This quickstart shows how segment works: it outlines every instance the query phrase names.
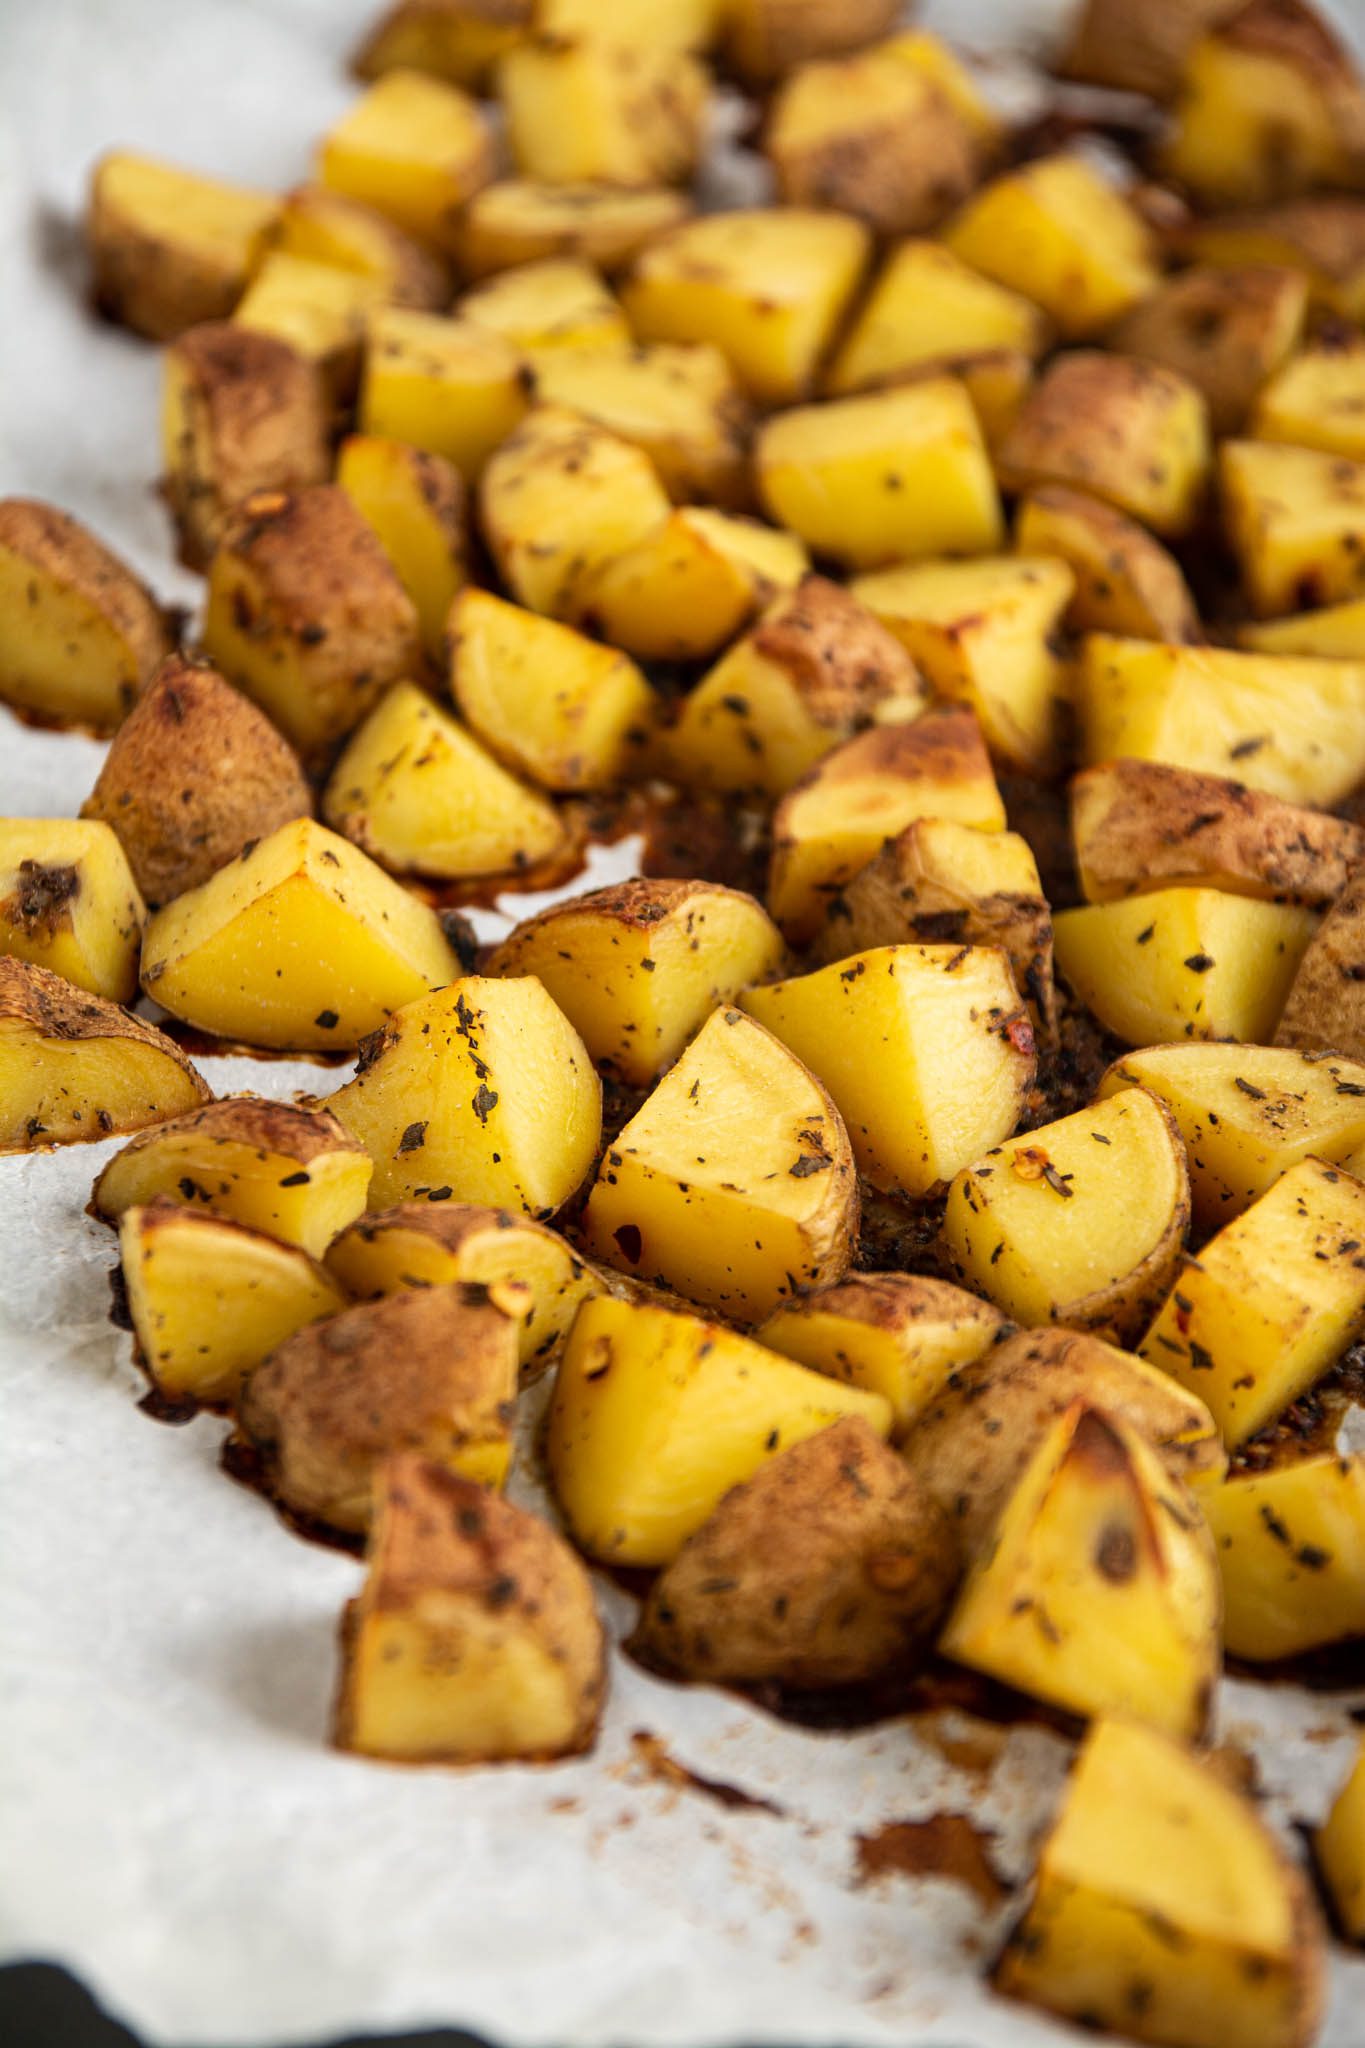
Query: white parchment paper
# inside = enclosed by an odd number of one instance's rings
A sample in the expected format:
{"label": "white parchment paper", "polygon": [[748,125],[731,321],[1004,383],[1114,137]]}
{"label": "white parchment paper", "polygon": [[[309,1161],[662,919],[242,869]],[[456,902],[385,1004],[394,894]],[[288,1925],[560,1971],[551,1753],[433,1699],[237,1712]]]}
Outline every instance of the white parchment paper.
{"label": "white parchment paper", "polygon": [[[603,1741],[593,1758],[547,1769],[427,1773],[360,1763],[326,1747],[338,1612],[360,1579],[356,1562],[291,1538],[265,1504],[218,1473],[221,1421],[165,1429],[141,1414],[129,1343],[106,1319],[113,1238],[82,1211],[111,1143],[0,1163],[0,1959],[56,1959],[159,2044],[285,2044],[349,2030],[453,2022],[516,2048],[724,2048],[740,2042],[823,2048],[940,2042],[976,2048],[1064,2041],[1070,2030],[992,1999],[979,1974],[1002,1921],[961,1884],[935,1879],[857,1883],[857,1836],[946,1809],[972,1813],[1005,1880],[1023,1875],[1068,1761],[1066,1745],[1041,1728],[1011,1731],[989,1771],[949,1739],[970,1730],[891,1724],[858,1736],[805,1734],[713,1692],[667,1687],[616,1657]],[[154,495],[157,352],[84,314],[76,218],[89,162],[104,146],[128,142],[203,168],[281,186],[305,173],[310,142],[348,102],[342,59],[370,0],[0,0],[0,491],[41,494],[88,519],[169,597],[193,602],[197,585],[175,569]],[[1226,1686],[1224,1730],[1256,1753],[1278,1823],[1319,1817],[1345,1764],[1344,1708],[1285,1689]],[[73,814],[94,777],[101,750],[88,740],[35,734],[0,713],[0,812]],[[978,47],[1036,39],[1056,8],[959,0],[927,18]],[[343,1074],[291,1063],[216,1060],[203,1063],[214,1087],[327,1091]],[[1365,2043],[1365,1964],[1337,1959],[1327,2044]],[[659,1755],[765,1803],[734,1807],[660,1768]],[[630,1623],[631,1601],[604,1583],[602,1603],[618,1633]]]}

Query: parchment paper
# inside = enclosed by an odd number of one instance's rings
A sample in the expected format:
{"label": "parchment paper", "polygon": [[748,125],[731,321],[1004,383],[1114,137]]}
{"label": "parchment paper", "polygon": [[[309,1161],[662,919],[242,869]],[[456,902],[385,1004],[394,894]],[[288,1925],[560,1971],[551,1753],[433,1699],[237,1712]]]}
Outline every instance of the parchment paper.
{"label": "parchment paper", "polygon": [[[1023,1875],[1068,1761],[1061,1738],[1037,1727],[1012,1730],[989,1770],[950,1717],[928,1732],[898,1722],[858,1736],[801,1733],[715,1692],[668,1687],[616,1657],[604,1737],[591,1759],[542,1770],[413,1771],[348,1760],[325,1746],[339,1610],[361,1576],[356,1562],[292,1538],[263,1503],[217,1471],[221,1421],[165,1429],[141,1414],[129,1342],[106,1319],[113,1238],[82,1211],[113,1141],[0,1164],[0,1956],[64,1962],[155,2042],[279,2044],[359,2029],[456,2022],[515,2048],[724,2048],[739,2042],[822,2048],[937,2042],[987,2048],[1069,2040],[1070,2030],[991,1998],[979,1975],[1003,1917],[950,1879],[857,1884],[857,1836],[946,1808],[972,1812],[1004,1880]],[[0,0],[0,491],[41,494],[87,518],[170,597],[193,601],[198,586],[175,570],[154,496],[157,352],[86,317],[74,220],[91,158],[117,141],[271,185],[302,175],[310,141],[348,102],[341,56],[370,7],[365,0]],[[1345,1764],[1344,1703],[1228,1684],[1222,1727],[1256,1753],[1277,1823],[1319,1817]],[[0,713],[0,811],[73,814],[94,777],[101,749],[81,738],[37,735]],[[971,43],[1028,42],[1055,9],[974,2],[930,9],[929,19]],[[327,1091],[346,1072],[280,1062],[205,1061],[214,1088]],[[1337,1960],[1328,2045],[1365,2042],[1365,1963]],[[687,1770],[764,1803],[737,1807],[689,1782]],[[633,1603],[604,1583],[602,1605],[619,1633]]]}

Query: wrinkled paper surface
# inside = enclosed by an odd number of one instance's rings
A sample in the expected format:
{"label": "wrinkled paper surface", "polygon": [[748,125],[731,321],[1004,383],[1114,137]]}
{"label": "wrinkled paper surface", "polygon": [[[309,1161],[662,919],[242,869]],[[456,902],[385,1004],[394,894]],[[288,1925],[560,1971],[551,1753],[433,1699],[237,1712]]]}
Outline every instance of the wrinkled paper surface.
{"label": "wrinkled paper surface", "polygon": [[[292,1538],[266,1505],[217,1471],[222,1421],[160,1427],[137,1410],[143,1384],[107,1314],[114,1239],[83,1208],[115,1141],[0,1162],[0,1955],[63,1962],[156,2043],[280,2045],[363,2028],[460,2023],[512,2048],[725,2048],[737,2042],[1000,2048],[1074,2038],[1042,2016],[993,2000],[979,1974],[1004,1921],[958,1882],[897,1876],[860,1886],[856,1838],[945,1809],[972,1813],[1003,1879],[1022,1877],[1060,1785],[1068,1748],[1041,1727],[1011,1730],[989,1770],[974,1762],[967,1724],[820,1736],[783,1725],[721,1693],[665,1686],[616,1656],[603,1739],[592,1758],[549,1768],[452,1772],[385,1768],[326,1747],[339,1611],[361,1577],[356,1561]],[[0,275],[7,315],[0,380],[0,491],[44,495],[89,520],[170,598],[193,602],[198,586],[175,568],[155,496],[157,352],[87,317],[75,220],[90,159],[115,142],[269,185],[301,177],[309,144],[349,100],[340,56],[371,8],[362,0],[0,0]],[[1345,1702],[1232,1683],[1222,1694],[1222,1732],[1254,1750],[1277,1823],[1319,1818],[1345,1765]],[[0,711],[0,812],[73,814],[94,778],[102,749],[83,738],[32,733]],[[977,48],[1012,36],[1025,47],[1052,9],[971,0],[928,16]],[[226,1058],[202,1063],[216,1090],[327,1091],[346,1070]],[[1337,1960],[1328,2048],[1365,2043],[1365,1964]],[[619,1635],[634,1603],[604,1582],[602,1604]],[[761,1805],[727,1805],[684,1773],[742,1790]],[[594,880],[618,873],[630,846],[600,857]],[[535,1502],[533,1475],[513,1487]]]}

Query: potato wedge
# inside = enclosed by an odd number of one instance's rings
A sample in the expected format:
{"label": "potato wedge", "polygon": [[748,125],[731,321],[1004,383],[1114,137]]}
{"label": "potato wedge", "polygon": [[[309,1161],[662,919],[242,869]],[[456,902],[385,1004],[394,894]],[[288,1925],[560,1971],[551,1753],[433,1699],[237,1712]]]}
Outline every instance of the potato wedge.
{"label": "potato wedge", "polygon": [[945,1655],[1077,1715],[1116,1714],[1191,1742],[1206,1734],[1219,1665],[1220,1586],[1213,1541],[1196,1500],[1132,1425],[1082,1397],[1051,1425],[1002,1508],[987,1547],[976,1556],[940,1640]]}
{"label": "potato wedge", "polygon": [[86,227],[96,303],[106,316],[155,341],[168,341],[200,322],[226,320],[241,296],[261,254],[280,206],[275,195],[210,178],[136,153],[116,150],[101,156],[91,174]]}
{"label": "potato wedge", "polygon": [[114,731],[172,647],[169,623],[150,592],[120,560],[72,517],[38,501],[11,497],[0,502],[0,699],[53,725],[87,725],[100,734]]}
{"label": "potato wedge", "polygon": [[118,1222],[131,1207],[146,1207],[161,1198],[178,1199],[196,1212],[227,1219],[321,1258],[334,1237],[363,1213],[373,1167],[368,1155],[326,1107],[284,1103],[252,1095],[226,1097],[139,1133],[113,1157],[95,1182],[90,1209],[108,1222]]}
{"label": "potato wedge", "polygon": [[755,520],[699,505],[675,509],[665,523],[619,554],[600,563],[580,592],[582,626],[641,660],[688,661],[713,657],[783,592],[792,591],[809,573],[810,561],[802,541]]}
{"label": "potato wedge", "polygon": [[356,395],[368,315],[386,301],[382,279],[276,249],[268,251],[233,314],[233,323],[284,342],[315,371],[326,403],[345,408]]}
{"label": "potato wedge", "polygon": [[299,819],[244,850],[235,861],[155,914],[143,935],[143,988],[174,1016],[223,1038],[279,1049],[338,1051],[353,1047],[417,994],[454,978],[458,967],[434,910],[404,890],[349,842],[309,819]]}
{"label": "potato wedge", "polygon": [[417,612],[424,650],[431,665],[439,665],[444,657],[446,623],[452,601],[465,582],[467,540],[464,483],[459,470],[444,458],[400,440],[357,434],[346,437],[338,452],[336,481],[374,531]]}
{"label": "potato wedge", "polygon": [[1223,519],[1252,611],[1260,618],[1353,599],[1365,592],[1365,464],[1319,450],[1258,441],[1225,441],[1219,455]]}
{"label": "potato wedge", "polygon": [[517,1321],[518,1355],[523,1382],[541,1373],[555,1356],[582,1302],[603,1289],[594,1273],[557,1232],[525,1215],[472,1203],[409,1201],[358,1219],[336,1237],[326,1255],[326,1263],[349,1296],[359,1299],[386,1297],[407,1288],[440,1288],[457,1282],[492,1289],[510,1281],[529,1290],[529,1305]]}
{"label": "potato wedge", "polygon": [[521,176],[552,184],[590,180],[629,188],[688,183],[695,171],[702,146],[709,83],[706,68],[690,55],[648,39],[628,44],[596,34],[575,36],[554,32],[520,41],[498,63],[497,83],[512,157]]}
{"label": "potato wedge", "polygon": [[147,912],[119,840],[106,824],[65,819],[0,819],[0,953],[50,969],[77,987],[121,1004],[135,1000],[141,931]]}
{"label": "potato wedge", "polygon": [[596,1157],[601,1127],[601,1086],[577,1033],[534,977],[498,980],[466,975],[431,995],[406,1004],[365,1048],[355,1078],[330,1098],[331,1107],[376,1160],[369,1205],[377,1211],[412,1198],[488,1203],[547,1219],[575,1193]]}
{"label": "potato wedge", "polygon": [[877,1395],[845,1387],[761,1348],[729,1327],[652,1306],[598,1297],[581,1308],[558,1371],[550,1414],[547,1456],[552,1484],[576,1544],[589,1556],[622,1565],[667,1565],[706,1522],[732,1487],[752,1477],[775,1454],[852,1415],[862,1419],[880,1437],[889,1430],[890,1406]]}
{"label": "potato wedge", "polygon": [[1064,621],[1075,630],[1170,642],[1196,641],[1202,638],[1196,604],[1177,561],[1146,529],[1108,503],[1061,485],[1046,485],[1028,494],[1020,504],[1015,523],[1015,544],[1020,556],[1060,558],[1072,572],[1073,590]]}
{"label": "potato wedge", "polygon": [[463,203],[493,178],[495,162],[492,134],[477,103],[457,87],[414,71],[394,70],[379,78],[330,130],[317,150],[317,175],[324,189],[373,208],[421,243],[446,251],[452,248],[453,226]]}
{"label": "potato wedge", "polygon": [[745,987],[777,970],[786,956],[782,938],[758,903],[744,893],[707,882],[640,878],[581,895],[552,906],[522,923],[486,957],[485,970],[492,975],[536,975],[573,1024],[595,1062],[628,1085],[647,1086],[674,1061],[718,1005],[731,1003]]}
{"label": "potato wedge", "polygon": [[687,1677],[712,1683],[775,1683],[801,1688],[852,1685],[909,1664],[924,1651],[948,1603],[956,1572],[956,1556],[946,1520],[897,1457],[861,1416],[850,1416],[789,1447],[730,1492],[654,1583],[632,1642],[637,1653]]}
{"label": "potato wedge", "polygon": [[106,999],[76,990],[68,981],[45,968],[0,954],[0,1152],[26,1151],[134,1131],[176,1116],[209,1099],[212,1092],[174,1040]]}
{"label": "potato wedge", "polygon": [[646,343],[625,352],[620,347],[562,350],[543,355],[532,368],[538,400],[573,410],[640,448],[650,459],[671,497],[682,504],[696,499],[736,510],[746,510],[751,499],[748,451],[751,409],[724,354],[710,344]]}
{"label": "potato wedge", "polygon": [[506,269],[464,291],[457,303],[458,317],[499,334],[534,361],[553,357],[560,349],[623,352],[631,345],[631,332],[620,305],[595,268],[576,256],[551,256]]}
{"label": "potato wedge", "polygon": [[756,1322],[770,1314],[782,1298],[838,1281],[851,1263],[859,1219],[857,1181],[845,1126],[824,1087],[778,1039],[738,1009],[717,1009],[606,1152],[582,1217],[582,1240],[590,1254],[638,1278],[661,1284],[737,1320]]}
{"label": "potato wedge", "polygon": [[1171,1292],[1140,1343],[1141,1354],[1179,1380],[1207,1404],[1231,1449],[1257,1433],[1316,1382],[1365,1327],[1365,1185],[1343,1167],[1309,1157],[1295,1165],[1181,1267]]}
{"label": "potato wedge", "polygon": [[1047,1323],[1114,1332],[1120,1342],[1139,1334],[1167,1292],[1180,1262],[1190,1214],[1187,1164],[1174,1119],[1157,1098],[1133,1089],[997,1145],[956,1174],[943,1222],[943,1241],[957,1276],[1024,1324]]}
{"label": "potato wedge", "polygon": [[1218,1550],[1224,1593],[1224,1640],[1230,1653],[1252,1663],[1270,1662],[1365,1636],[1365,1456],[1326,1451],[1233,1475],[1206,1496],[1204,1504]]}
{"label": "potato wedge", "polygon": [[1123,317],[1106,340],[1126,356],[1146,359],[1182,376],[1204,396],[1212,430],[1220,436],[1243,431],[1261,387],[1286,363],[1301,343],[1308,304],[1308,282],[1303,272],[1286,266],[1261,265],[1227,269],[1209,265],[1186,270],[1167,280]]}
{"label": "potato wedge", "polygon": [[502,179],[486,186],[467,203],[455,232],[462,270],[468,278],[482,278],[525,263],[559,257],[593,263],[610,274],[621,270],[654,240],[680,224],[692,210],[686,195],[670,188],[625,188],[601,182],[550,183],[531,179]]}
{"label": "potato wedge", "polygon": [[824,390],[836,397],[900,380],[912,373],[941,369],[962,358],[1002,351],[1035,357],[1044,351],[1050,326],[1038,305],[980,274],[938,241],[912,238],[899,242],[886,258],[824,377]]}
{"label": "potato wedge", "polygon": [[1195,1488],[1201,1498],[1222,1478],[1227,1462],[1214,1420],[1200,1401],[1154,1367],[1092,1335],[1068,1329],[1038,1329],[1008,1335],[976,1357],[954,1365],[915,1420],[901,1447],[905,1459],[947,1514],[969,1562],[985,1552],[1003,1508],[1047,1434],[1076,1400],[1088,1400],[1147,1440],[1171,1476]]}
{"label": "potato wedge", "polygon": [[369,81],[395,69],[421,71],[473,92],[486,85],[498,58],[521,38],[532,21],[535,0],[396,0],[366,34],[351,60],[351,70],[358,77]]}
{"label": "potato wedge", "polygon": [[1329,909],[1300,960],[1275,1031],[1277,1045],[1337,1051],[1354,1056],[1365,1051],[1365,998],[1358,983],[1365,978],[1365,865],[1354,869],[1341,893]]}
{"label": "potato wedge", "polygon": [[405,233],[383,213],[318,185],[299,187],[285,195],[269,238],[271,248],[371,278],[379,284],[386,302],[427,311],[444,311],[449,305],[454,289],[449,267],[444,259]]}
{"label": "potato wedge", "polygon": [[1365,1944],[1365,1824],[1365,1736],[1357,1739],[1356,1759],[1326,1821],[1316,1833],[1313,1843],[1317,1864],[1333,1906],[1338,1926],[1348,1939]]}
{"label": "potato wedge", "polygon": [[945,1282],[920,1275],[888,1272],[851,1274],[839,1283],[782,1305],[754,1332],[759,1343],[830,1377],[881,1394],[892,1404],[894,1438],[901,1439],[950,1376],[997,1345],[1008,1331],[1005,1319],[994,1306]]}
{"label": "potato wedge", "polygon": [[377,1476],[366,1582],[346,1612],[342,1632],[342,1675],[333,1736],[339,1748],[398,1761],[460,1763],[531,1762],[580,1753],[593,1745],[606,1687],[606,1645],[588,1574],[570,1548],[548,1522],[413,1454],[388,1459]]}
{"label": "potato wedge", "polygon": [[1127,1054],[1108,1069],[1099,1086],[1102,1098],[1136,1085],[1158,1096],[1170,1109],[1187,1149],[1195,1230],[1201,1238],[1232,1219],[1270,1189],[1286,1171],[1310,1156],[1347,1166],[1353,1173],[1365,1139],[1365,1063],[1267,1046],[1199,1043],[1150,1047]]}
{"label": "potato wedge", "polygon": [[996,1970],[997,1989],[1068,2018],[1095,2022],[1146,2042],[1193,2048],[1307,2048],[1317,2034],[1325,1999],[1325,1939],[1320,1917],[1302,1873],[1247,1800],[1215,1763],[1130,1718],[1097,1721],[1073,1771],[1059,1818],[1043,1847],[1033,1899]]}
{"label": "potato wedge", "polygon": [[157,1391],[171,1403],[227,1404],[237,1397],[243,1378],[293,1333],[346,1307],[344,1294],[322,1267],[298,1247],[217,1216],[202,1214],[174,1202],[127,1208],[119,1224],[123,1284],[140,1358]]}

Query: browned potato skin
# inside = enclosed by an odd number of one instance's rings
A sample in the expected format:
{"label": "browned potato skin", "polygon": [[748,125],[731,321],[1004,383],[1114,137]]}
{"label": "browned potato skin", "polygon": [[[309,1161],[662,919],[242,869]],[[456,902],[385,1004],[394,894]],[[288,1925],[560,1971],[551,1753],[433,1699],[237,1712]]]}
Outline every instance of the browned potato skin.
{"label": "browned potato skin", "polygon": [[[307,1106],[251,1095],[215,1099],[198,1109],[137,1132],[116,1156],[116,1160],[162,1142],[169,1135],[184,1132],[206,1132],[213,1138],[255,1148],[262,1154],[272,1153],[297,1160],[304,1169],[314,1158],[339,1151],[363,1150],[325,1105]],[[101,1191],[106,1173],[101,1173],[94,1186],[89,1212],[113,1223],[118,1215],[101,1204]]]}
{"label": "browned potato skin", "polygon": [[1244,425],[1260,387],[1298,344],[1307,302],[1307,283],[1302,271],[1267,265],[1232,270],[1198,267],[1170,279],[1121,319],[1107,337],[1108,345],[1124,354],[1154,362],[1180,374],[1204,394],[1213,430],[1220,435],[1237,433]]}
{"label": "browned potato skin", "polygon": [[911,1659],[931,1640],[957,1577],[957,1556],[946,1518],[905,1466],[860,1417],[848,1417],[778,1455],[747,1482],[735,1487],[655,1582],[632,1646],[648,1659],[696,1680],[742,1683],[776,1682],[798,1688],[851,1685]]}
{"label": "browned potato skin", "polygon": [[969,195],[980,178],[982,153],[979,140],[944,93],[931,88],[915,117],[898,128],[885,123],[859,127],[856,94],[857,72],[849,72],[849,127],[805,148],[786,148],[775,124],[781,100],[770,116],[766,151],[775,171],[781,196],[785,204],[842,211],[861,219],[877,234],[888,239],[933,228]]}
{"label": "browned potato skin", "polygon": [[116,735],[80,816],[105,821],[117,834],[141,892],[153,909],[203,882],[237,856],[248,840],[263,838],[280,825],[313,812],[313,795],[294,750],[259,709],[233,688],[208,664],[175,654],[163,662],[150,687]]}
{"label": "browned potato skin", "polygon": [[139,670],[140,688],[145,687],[158,665],[170,652],[174,641],[166,616],[146,585],[78,520],[42,501],[16,497],[0,501],[0,544],[26,557],[37,569],[71,584],[112,621],[134,651]]}
{"label": "browned potato skin", "polygon": [[[1073,822],[1083,799],[1094,805],[1096,817],[1086,836],[1085,865],[1096,900],[1113,900],[1155,888],[1205,884],[1263,898],[1320,907],[1341,893],[1353,863],[1365,858],[1365,831],[1359,826],[1210,775],[1149,762],[1122,760],[1080,772],[1071,782]],[[1108,790],[1108,808],[1099,812],[1099,793]]]}
{"label": "browned potato skin", "polygon": [[351,1308],[294,1334],[249,1376],[240,1397],[238,1419],[243,1434],[261,1452],[271,1492],[292,1512],[355,1533],[367,1527],[372,1476],[383,1457],[406,1450],[446,1458],[462,1437],[451,1417],[467,1415],[483,1441],[496,1424],[511,1425],[510,1395],[494,1389],[516,1387],[514,1315],[524,1306],[525,1290],[507,1289],[507,1312],[488,1290],[457,1285],[412,1290]]}
{"label": "browned potato skin", "polygon": [[1357,867],[1308,946],[1300,963],[1276,1031],[1276,1044],[1310,1050],[1332,1050],[1359,1057],[1365,1052],[1365,867]]}
{"label": "browned potato skin", "polygon": [[[444,312],[450,307],[455,288],[452,270],[445,260],[412,238],[383,215],[359,202],[330,191],[325,194],[328,209],[337,216],[345,215],[365,224],[372,238],[383,241],[392,264],[391,304],[418,310]],[[286,210],[292,201],[305,200],[313,188],[300,185],[287,194],[282,204]],[[267,236],[267,248],[283,245],[287,239],[287,224]]]}
{"label": "browned potato skin", "polygon": [[103,160],[92,169],[85,223],[86,250],[91,270],[91,295],[95,308],[106,318],[153,342],[167,343],[194,325],[228,319],[240,292],[239,281],[191,261],[184,250],[168,250],[166,243],[110,205],[100,174]]}
{"label": "browned potato skin", "polygon": [[[163,491],[175,522],[183,559],[192,568],[205,569],[234,507],[253,492],[324,482],[330,473],[327,406],[316,369],[282,339],[225,321],[192,328],[173,344],[171,358],[182,368],[202,426],[197,436],[186,418],[177,436],[181,458],[164,479]],[[196,446],[208,454],[207,470],[200,470],[191,456]]]}
{"label": "browned potato skin", "polygon": [[736,73],[749,85],[761,85],[773,81],[803,62],[818,58],[846,54],[892,32],[902,13],[901,0],[748,0],[744,10],[751,18],[749,22],[737,21],[738,9],[733,10],[725,53]]}
{"label": "browned potato skin", "polygon": [[1058,67],[1059,75],[1079,81],[1166,99],[1175,89],[1186,53],[1201,32],[1234,12],[1241,0],[1087,0]]}
{"label": "browned potato skin", "polygon": [[1099,499],[1061,485],[1044,485],[1029,493],[1020,510],[1032,504],[1064,514],[1070,520],[1084,521],[1106,553],[1104,570],[1097,571],[1070,555],[1067,559],[1075,577],[1075,589],[1066,614],[1066,623],[1077,631],[1119,631],[1112,607],[1116,590],[1125,593],[1123,633],[1132,632],[1131,608],[1141,605],[1151,637],[1173,643],[1198,643],[1203,635],[1195,602],[1176,558],[1138,521]]}
{"label": "browned potato skin", "polygon": [[1063,1328],[1022,1331],[949,1375],[942,1392],[913,1425],[901,1448],[906,1462],[948,1518],[968,1563],[982,1549],[1004,1504],[1049,1427],[1077,1398],[1089,1397],[1148,1437],[1174,1475],[1185,1481],[1206,1470],[1218,1470],[1222,1454],[1216,1436],[1185,1444],[1174,1441],[1182,1428],[1208,1428],[1208,1417],[1186,1407],[1182,1388],[1172,1380],[1167,1395],[1136,1375],[1130,1380],[1114,1363],[1105,1346],[1089,1335]]}
{"label": "browned potato skin", "polygon": [[1095,349],[1074,349],[1055,358],[1034,388],[995,456],[1000,485],[1007,490],[1030,489],[1041,483],[1062,482],[1109,497],[1125,473],[1144,462],[1148,423],[1178,395],[1184,382],[1162,366],[1131,355],[1118,355]]}
{"label": "browned potato skin", "polygon": [[888,628],[839,585],[820,575],[805,576],[783,607],[756,625],[750,636],[756,652],[786,671],[810,716],[819,724],[850,735],[868,723],[882,700],[913,691],[918,673],[915,663]]}

